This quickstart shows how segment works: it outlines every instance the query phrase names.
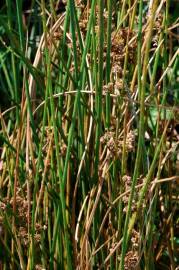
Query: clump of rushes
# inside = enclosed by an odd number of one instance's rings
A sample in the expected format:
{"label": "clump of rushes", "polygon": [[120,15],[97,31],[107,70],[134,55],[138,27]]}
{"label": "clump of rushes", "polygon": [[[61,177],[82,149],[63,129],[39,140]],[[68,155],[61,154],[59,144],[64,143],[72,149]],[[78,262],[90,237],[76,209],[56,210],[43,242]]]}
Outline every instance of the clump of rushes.
{"label": "clump of rushes", "polygon": [[6,0],[0,5],[0,89],[1,93],[0,112],[0,268],[5,269],[51,269],[121,269],[175,269],[179,263],[178,211],[179,151],[179,106],[179,77],[178,26],[177,1],[121,1],[111,0],[73,1],[44,1]]}

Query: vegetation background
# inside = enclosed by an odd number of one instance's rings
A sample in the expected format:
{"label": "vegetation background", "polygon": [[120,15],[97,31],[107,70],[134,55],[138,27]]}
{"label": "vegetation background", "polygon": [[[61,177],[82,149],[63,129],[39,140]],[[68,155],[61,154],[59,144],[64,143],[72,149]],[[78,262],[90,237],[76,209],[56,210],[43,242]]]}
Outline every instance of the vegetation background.
{"label": "vegetation background", "polygon": [[179,265],[179,97],[179,1],[169,0],[120,0],[78,0],[60,1],[30,0],[2,0],[0,6],[0,195],[0,269],[38,269],[121,269],[164,269],[176,270]]}

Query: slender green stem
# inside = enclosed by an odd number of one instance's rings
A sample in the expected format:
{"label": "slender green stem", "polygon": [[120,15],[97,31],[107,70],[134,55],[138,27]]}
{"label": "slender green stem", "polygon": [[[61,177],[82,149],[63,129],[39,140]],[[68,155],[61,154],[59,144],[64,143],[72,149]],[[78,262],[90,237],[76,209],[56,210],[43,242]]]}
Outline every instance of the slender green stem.
{"label": "slender green stem", "polygon": [[137,59],[138,65],[138,86],[140,98],[140,114],[139,131],[139,135],[137,153],[135,164],[134,172],[132,182],[131,192],[128,204],[128,207],[125,222],[123,235],[123,239],[121,255],[120,268],[122,270],[124,270],[124,263],[125,255],[127,248],[127,236],[129,220],[131,213],[132,202],[134,194],[135,188],[136,183],[139,171],[140,162],[141,158],[142,142],[143,138],[144,120],[144,100],[145,94],[142,88],[141,84],[142,66],[141,57],[142,37],[142,14],[143,0],[140,0],[139,12],[139,16],[138,37],[138,55]]}
{"label": "slender green stem", "polygon": [[95,177],[97,180],[99,165],[99,150],[101,131],[102,125],[101,124],[102,118],[101,120],[102,112],[102,101],[103,81],[103,56],[104,36],[104,20],[103,16],[104,4],[102,0],[99,0],[99,45],[98,64],[98,87],[96,90],[96,101],[97,119],[96,136],[95,155]]}

